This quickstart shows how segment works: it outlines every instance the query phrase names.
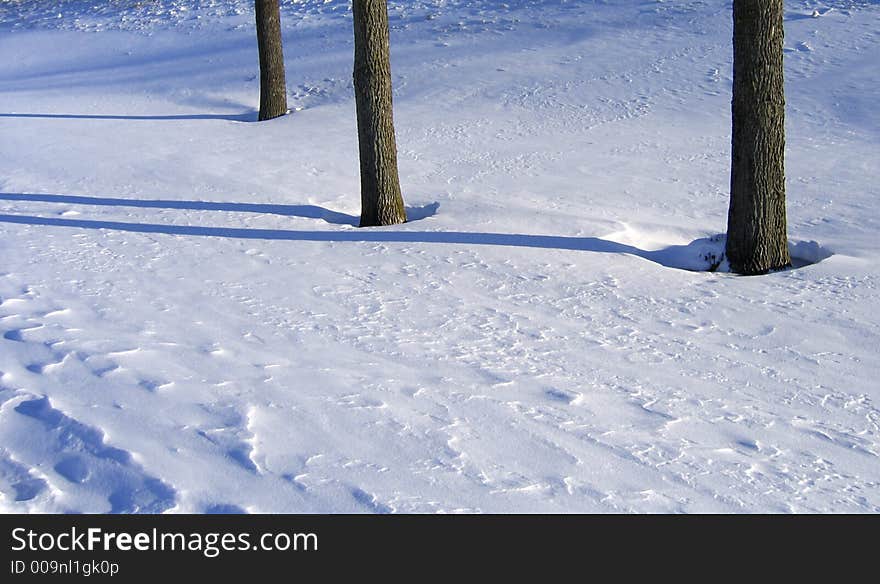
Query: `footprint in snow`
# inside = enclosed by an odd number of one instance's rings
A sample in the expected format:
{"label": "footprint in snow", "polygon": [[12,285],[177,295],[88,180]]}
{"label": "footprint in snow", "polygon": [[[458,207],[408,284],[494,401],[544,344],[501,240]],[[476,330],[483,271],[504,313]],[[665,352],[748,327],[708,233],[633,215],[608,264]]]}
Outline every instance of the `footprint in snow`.
{"label": "footprint in snow", "polygon": [[[40,423],[34,430],[43,434],[35,438],[35,444],[48,444],[48,453],[38,452],[38,456],[48,457],[54,471],[69,483],[88,486],[97,491],[104,491],[112,513],[161,513],[176,505],[176,491],[161,480],[146,473],[129,452],[106,444],[103,431],[78,421],[53,406],[48,397],[35,398],[20,402],[13,410]],[[84,509],[94,512],[100,509]]]}
{"label": "footprint in snow", "polygon": [[89,476],[89,468],[87,463],[81,456],[73,455],[64,459],[54,466],[54,470],[69,481],[75,483],[83,483]]}
{"label": "footprint in snow", "polygon": [[360,504],[367,508],[371,512],[377,514],[389,514],[393,512],[391,508],[383,504],[374,496],[359,488],[356,487],[352,489],[351,493],[354,499]]}
{"label": "footprint in snow", "polygon": [[48,484],[44,479],[32,475],[31,470],[24,465],[12,459],[8,452],[0,449],[0,492],[9,493],[14,501],[21,502],[32,500],[48,489]]}

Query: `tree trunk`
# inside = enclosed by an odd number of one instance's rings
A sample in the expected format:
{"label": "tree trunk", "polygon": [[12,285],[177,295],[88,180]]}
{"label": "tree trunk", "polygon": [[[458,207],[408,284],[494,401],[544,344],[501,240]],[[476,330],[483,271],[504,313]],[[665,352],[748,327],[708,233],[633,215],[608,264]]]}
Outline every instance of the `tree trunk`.
{"label": "tree trunk", "polygon": [[285,115],[288,111],[287,107],[285,74],[280,23],[280,13],[279,0],[255,0],[256,25],[260,66],[260,103],[259,120],[263,121]]}
{"label": "tree trunk", "polygon": [[391,78],[389,29],[386,0],[353,0],[353,10],[355,50],[353,75],[356,100],[360,162],[362,211],[360,227],[398,224],[406,221],[406,214],[399,183],[396,144],[392,110],[392,82]]}
{"label": "tree trunk", "polygon": [[745,275],[761,274],[788,266],[791,262],[787,239],[784,162],[785,132],[784,127],[785,105],[783,74],[783,0],[733,0],[734,38],[732,121],[732,152],[731,197],[728,219],[727,256],[733,271]]}

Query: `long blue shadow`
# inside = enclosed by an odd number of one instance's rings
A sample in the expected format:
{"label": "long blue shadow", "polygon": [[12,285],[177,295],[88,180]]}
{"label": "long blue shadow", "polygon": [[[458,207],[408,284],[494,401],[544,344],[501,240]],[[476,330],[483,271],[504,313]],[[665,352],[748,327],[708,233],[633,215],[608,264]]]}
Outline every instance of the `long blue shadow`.
{"label": "long blue shadow", "polygon": [[74,114],[25,113],[0,113],[0,118],[50,119],[110,120],[161,121],[188,120],[222,120],[242,122],[253,122],[258,120],[258,112],[249,111],[239,114],[191,114],[169,115],[108,115]]}
{"label": "long blue shadow", "polygon": [[[0,223],[10,223],[88,229],[97,229],[185,236],[295,241],[456,244],[467,245],[483,245],[624,254],[636,256],[664,266],[692,271],[705,271],[720,260],[723,249],[723,236],[701,238],[684,245],[676,245],[656,250],[643,250],[634,246],[594,237],[581,237],[517,234],[425,231],[394,231],[382,229],[368,229],[333,231],[258,229],[165,224],[135,223],[21,215],[0,214]],[[331,224],[357,226],[360,218],[313,205],[285,205],[250,203],[170,200],[148,200],[52,194],[22,193],[0,193],[0,200],[85,205],[258,213],[319,219]],[[407,215],[410,222],[436,215],[440,204],[435,202],[418,207],[407,207]]]}
{"label": "long blue shadow", "polygon": [[584,251],[642,254],[650,253],[631,246],[592,237],[577,237],[457,232],[432,232],[369,230],[323,231],[304,231],[174,225],[136,223],[0,214],[0,222],[35,225],[92,229],[102,229],[141,233],[250,239],[301,241],[391,242],[410,243],[442,243],[507,246]]}
{"label": "long blue shadow", "polygon": [[[168,200],[148,200],[51,194],[19,193],[0,193],[0,200],[57,203],[80,205],[113,206],[209,211],[245,212],[318,219],[333,224],[357,226],[359,222],[359,217],[334,211],[315,205],[289,205],[225,202]],[[407,216],[410,222],[419,220],[435,215],[439,207],[439,203],[436,202],[417,207],[407,207]]]}
{"label": "long blue shadow", "polygon": [[304,231],[151,224],[0,214],[0,222],[7,223],[89,229],[100,229],[130,232],[187,236],[290,241],[394,243],[412,243],[482,245],[562,250],[634,255],[668,267],[683,269],[695,269],[680,260],[688,255],[687,251],[702,240],[683,246],[672,246],[661,250],[647,251],[636,247],[594,237],[584,237],[491,233],[396,231],[381,230]]}
{"label": "long blue shadow", "polygon": [[50,194],[15,193],[0,193],[0,200],[60,203],[77,205],[116,206],[143,208],[155,208],[185,210],[210,211],[244,212],[292,216],[322,220],[328,223],[346,225],[357,225],[359,221],[358,217],[330,210],[314,205],[287,205],[229,202],[134,199]]}

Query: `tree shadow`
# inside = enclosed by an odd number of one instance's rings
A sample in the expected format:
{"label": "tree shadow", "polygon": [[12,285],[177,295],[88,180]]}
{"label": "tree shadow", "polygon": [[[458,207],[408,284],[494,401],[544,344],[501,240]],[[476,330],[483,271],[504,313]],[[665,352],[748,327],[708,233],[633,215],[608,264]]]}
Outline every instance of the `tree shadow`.
{"label": "tree shadow", "polygon": [[[0,193],[0,200],[13,201],[23,201],[79,205],[112,206],[185,210],[210,211],[243,212],[318,219],[330,224],[358,226],[360,218],[356,216],[334,211],[315,205],[292,205],[228,202],[134,199],[51,194],[19,193]],[[408,222],[421,220],[435,215],[440,207],[438,201],[420,207],[406,207]]]}
{"label": "tree shadow", "polygon": [[[697,239],[689,243],[648,250],[602,238],[545,235],[436,231],[394,231],[383,228],[343,230],[339,231],[260,229],[140,223],[0,214],[0,223],[5,223],[199,237],[285,241],[450,244],[474,246],[498,246],[631,255],[671,268],[694,272],[715,272],[724,261],[725,235],[721,234]],[[319,219],[332,224],[357,226],[360,218],[311,205],[278,205],[189,201],[120,199],[62,195],[0,193],[0,200],[27,201],[196,210],[253,212]],[[815,242],[790,242],[794,268],[804,267],[827,259],[833,254]],[[436,202],[420,207],[406,209],[411,222],[435,215],[440,204]]]}
{"label": "tree shadow", "polygon": [[258,111],[249,111],[238,114],[191,114],[169,115],[107,115],[73,114],[25,113],[0,113],[0,118],[50,119],[71,119],[94,120],[160,121],[189,120],[223,120],[241,122],[255,122],[258,118]]}
{"label": "tree shadow", "polygon": [[413,207],[407,206],[406,208],[407,222],[411,222],[421,220],[436,215],[440,206],[439,202],[434,202],[432,203],[417,207]]}
{"label": "tree shadow", "polygon": [[233,66],[235,62],[229,56],[251,48],[253,41],[246,36],[232,37],[222,35],[207,42],[202,42],[183,48],[177,45],[164,47],[159,42],[155,45],[137,43],[131,47],[135,52],[122,54],[106,51],[99,56],[94,54],[88,59],[80,59],[73,57],[68,62],[63,55],[48,66],[38,66],[0,76],[4,92],[17,92],[52,89],[69,90],[76,87],[119,86],[164,80],[185,79],[191,83],[193,77],[206,75],[209,71],[205,69],[203,58],[208,57]]}
{"label": "tree shadow", "polygon": [[[579,237],[493,233],[392,231],[382,229],[333,231],[259,229],[137,223],[0,214],[0,223],[6,223],[157,234],[181,236],[212,237],[285,241],[340,242],[452,244],[475,246],[497,246],[578,251],[634,255],[665,266],[682,269],[694,269],[686,262],[677,262],[686,246],[675,246],[662,250],[648,251],[632,246],[594,237]],[[356,224],[356,218],[350,217],[346,224]]]}
{"label": "tree shadow", "polygon": [[207,211],[245,212],[299,217],[322,220],[328,223],[343,225],[357,225],[360,218],[314,205],[291,205],[227,202],[135,199],[49,194],[15,193],[0,193],[0,200],[57,203],[80,205],[111,206]]}

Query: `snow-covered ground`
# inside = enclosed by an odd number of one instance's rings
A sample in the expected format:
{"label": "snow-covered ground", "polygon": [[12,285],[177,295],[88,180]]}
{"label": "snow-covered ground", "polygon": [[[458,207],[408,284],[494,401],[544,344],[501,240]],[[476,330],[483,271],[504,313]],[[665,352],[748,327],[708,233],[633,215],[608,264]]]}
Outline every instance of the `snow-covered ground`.
{"label": "snow-covered ground", "polygon": [[789,225],[797,269],[754,278],[694,271],[722,246],[728,199],[731,17],[729,1],[391,0],[390,6],[400,172],[411,221],[403,226],[360,230],[349,2],[337,0],[282,1],[291,116],[257,124],[258,70],[250,0],[0,1],[0,464],[0,511],[14,512],[880,512],[880,267],[878,195],[880,1],[786,2]]}

